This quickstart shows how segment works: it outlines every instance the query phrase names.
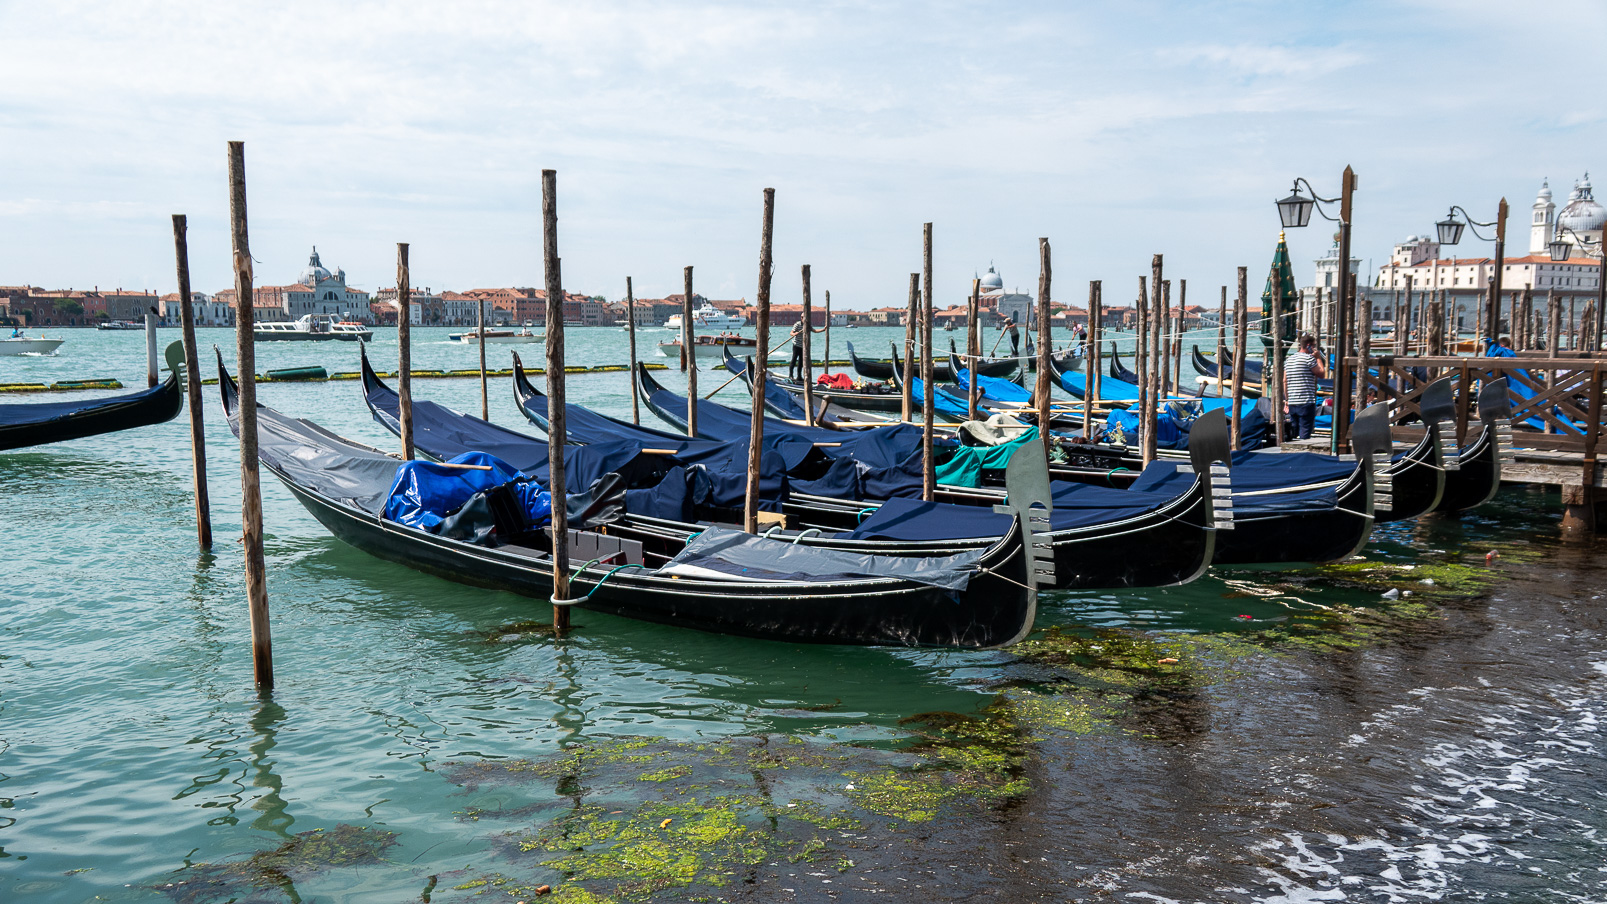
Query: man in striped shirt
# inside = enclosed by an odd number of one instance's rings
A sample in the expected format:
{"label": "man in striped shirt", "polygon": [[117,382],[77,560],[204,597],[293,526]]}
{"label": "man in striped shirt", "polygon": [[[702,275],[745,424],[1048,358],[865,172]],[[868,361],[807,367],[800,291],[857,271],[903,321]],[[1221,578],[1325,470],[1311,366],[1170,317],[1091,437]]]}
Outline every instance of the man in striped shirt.
{"label": "man in striped shirt", "polygon": [[1306,439],[1311,436],[1315,417],[1317,397],[1317,380],[1327,377],[1325,363],[1316,353],[1314,336],[1304,333],[1299,339],[1296,350],[1287,356],[1283,370],[1284,396],[1284,411],[1292,422],[1298,439]]}

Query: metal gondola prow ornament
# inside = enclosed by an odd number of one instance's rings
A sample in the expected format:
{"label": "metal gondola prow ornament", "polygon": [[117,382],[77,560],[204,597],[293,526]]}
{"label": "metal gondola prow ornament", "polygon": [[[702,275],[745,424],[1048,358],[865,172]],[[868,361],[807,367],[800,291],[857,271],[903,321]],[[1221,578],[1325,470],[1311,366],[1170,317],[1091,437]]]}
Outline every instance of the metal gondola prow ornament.
{"label": "metal gondola prow ornament", "polygon": [[1377,402],[1369,406],[1356,416],[1351,426],[1351,442],[1354,453],[1360,458],[1365,458],[1372,485],[1372,510],[1369,515],[1381,508],[1392,507],[1392,482],[1388,469],[1391,462],[1392,445],[1389,406],[1387,402]]}
{"label": "metal gondola prow ornament", "polygon": [[1056,580],[1055,555],[1049,536],[1053,506],[1048,464],[1040,448],[1032,444],[1025,444],[1014,452],[1006,467],[1006,503],[994,506],[995,513],[1017,515],[1029,553],[1028,583],[1035,594],[1039,587],[1054,587]]}
{"label": "metal gondola prow ornament", "polygon": [[1455,429],[1455,406],[1453,385],[1451,377],[1444,377],[1432,383],[1423,390],[1419,400],[1419,410],[1426,430],[1432,433],[1437,444],[1436,461],[1445,471],[1456,471],[1460,469],[1460,456],[1456,454]]}
{"label": "metal gondola prow ornament", "polygon": [[1231,441],[1226,414],[1221,408],[1205,412],[1194,420],[1189,430],[1189,447],[1190,463],[1195,473],[1207,475],[1207,482],[1211,495],[1213,527],[1225,530],[1234,528],[1231,479]]}

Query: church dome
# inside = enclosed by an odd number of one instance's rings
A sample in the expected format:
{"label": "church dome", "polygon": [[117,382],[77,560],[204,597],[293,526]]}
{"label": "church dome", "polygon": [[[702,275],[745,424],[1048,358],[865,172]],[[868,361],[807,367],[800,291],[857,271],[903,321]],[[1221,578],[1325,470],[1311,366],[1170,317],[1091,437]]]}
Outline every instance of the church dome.
{"label": "church dome", "polygon": [[319,281],[329,279],[331,275],[330,271],[322,266],[315,246],[314,246],[307,266],[298,277],[298,283],[310,286],[316,286]]}
{"label": "church dome", "polygon": [[1593,200],[1592,187],[1587,173],[1570,194],[1569,202],[1558,214],[1557,222],[1561,226],[1579,233],[1599,232],[1607,222],[1607,209]]}
{"label": "church dome", "polygon": [[980,289],[985,292],[993,290],[1003,290],[1002,278],[996,272],[991,263],[988,271],[980,279]]}

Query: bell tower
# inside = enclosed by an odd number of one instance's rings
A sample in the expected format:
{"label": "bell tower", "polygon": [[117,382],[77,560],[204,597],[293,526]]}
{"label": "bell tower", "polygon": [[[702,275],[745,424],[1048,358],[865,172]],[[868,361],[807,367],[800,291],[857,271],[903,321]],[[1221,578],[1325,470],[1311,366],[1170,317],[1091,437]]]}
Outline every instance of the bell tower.
{"label": "bell tower", "polygon": [[1542,186],[1538,193],[1532,209],[1530,251],[1531,255],[1548,253],[1548,246],[1555,230],[1555,205],[1552,199],[1552,194],[1547,181],[1543,180]]}

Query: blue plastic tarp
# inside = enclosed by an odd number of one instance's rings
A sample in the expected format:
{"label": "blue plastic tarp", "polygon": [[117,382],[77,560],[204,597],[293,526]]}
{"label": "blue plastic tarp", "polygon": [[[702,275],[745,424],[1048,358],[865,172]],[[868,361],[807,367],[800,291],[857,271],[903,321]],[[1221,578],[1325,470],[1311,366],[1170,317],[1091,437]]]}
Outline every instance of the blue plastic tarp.
{"label": "blue plastic tarp", "polygon": [[432,533],[439,527],[444,517],[456,511],[478,493],[508,484],[534,525],[545,524],[551,517],[551,496],[537,484],[524,478],[512,465],[486,453],[472,452],[455,457],[451,463],[487,467],[491,469],[454,468],[434,462],[408,461],[399,465],[382,514],[385,519]]}
{"label": "blue plastic tarp", "polygon": [[[1249,515],[1332,510],[1337,506],[1337,488],[1332,486],[1313,489],[1251,495],[1241,495],[1237,472],[1234,474],[1232,504],[1236,515]],[[1132,490],[1151,492],[1180,492],[1195,479],[1194,475],[1181,473],[1173,462],[1153,462],[1133,485]]]}
{"label": "blue plastic tarp", "polygon": [[[981,397],[997,403],[1026,405],[1031,402],[1032,396],[1031,392],[1013,381],[996,377],[978,376],[976,382]],[[969,392],[971,384],[971,374],[968,368],[961,368],[955,376],[955,382],[962,390]]]}

